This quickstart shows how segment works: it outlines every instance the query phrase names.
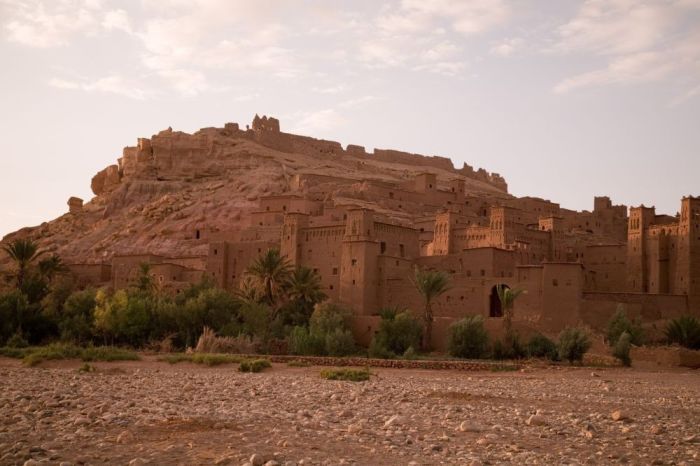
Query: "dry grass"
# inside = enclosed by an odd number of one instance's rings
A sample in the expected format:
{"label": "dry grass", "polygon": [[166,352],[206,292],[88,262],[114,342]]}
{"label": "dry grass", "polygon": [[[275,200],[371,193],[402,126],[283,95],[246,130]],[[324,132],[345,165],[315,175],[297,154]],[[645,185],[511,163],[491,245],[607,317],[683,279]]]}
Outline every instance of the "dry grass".
{"label": "dry grass", "polygon": [[224,353],[251,354],[255,353],[257,345],[251,337],[244,336],[234,337],[223,337],[217,336],[213,330],[205,326],[202,334],[199,338],[195,350],[196,353]]}

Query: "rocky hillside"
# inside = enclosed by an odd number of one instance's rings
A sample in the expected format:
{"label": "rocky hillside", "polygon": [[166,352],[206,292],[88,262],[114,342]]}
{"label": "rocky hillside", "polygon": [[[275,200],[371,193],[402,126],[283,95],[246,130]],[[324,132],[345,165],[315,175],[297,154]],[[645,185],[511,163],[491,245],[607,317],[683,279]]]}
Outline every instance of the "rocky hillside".
{"label": "rocky hillside", "polygon": [[[35,227],[24,228],[3,238],[3,243],[18,237],[30,237],[38,241],[42,249],[60,254],[67,263],[102,262],[117,254],[146,252],[173,256],[206,254],[207,243],[196,238],[196,231],[211,232],[235,230],[248,226],[247,214],[257,209],[257,201],[262,196],[296,191],[307,196],[372,204],[371,196],[363,195],[363,181],[376,180],[394,183],[408,182],[417,174],[427,172],[436,173],[439,185],[457,177],[465,178],[467,194],[491,199],[508,197],[505,181],[499,175],[473,169],[467,165],[456,170],[449,159],[379,149],[368,155],[361,146],[341,147],[339,143],[282,133],[276,119],[256,116],[251,129],[241,130],[236,123],[227,123],[224,128],[205,128],[191,135],[167,129],[149,138],[139,139],[136,147],[126,147],[118,163],[102,170],[91,180],[95,197],[81,206],[79,200],[71,199],[71,212]],[[401,221],[421,212],[398,212],[375,204],[376,209]],[[296,175],[312,175],[323,181],[300,184]]]}

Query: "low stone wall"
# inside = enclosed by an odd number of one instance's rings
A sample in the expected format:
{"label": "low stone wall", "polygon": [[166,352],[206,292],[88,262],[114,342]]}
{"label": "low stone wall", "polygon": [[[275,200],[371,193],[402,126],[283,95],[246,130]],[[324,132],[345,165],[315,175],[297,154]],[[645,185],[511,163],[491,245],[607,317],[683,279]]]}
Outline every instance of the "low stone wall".
{"label": "low stone wall", "polygon": [[630,355],[633,362],[642,361],[650,363],[654,363],[659,366],[672,367],[685,367],[697,369],[700,368],[700,351],[692,350],[679,347],[646,347],[633,347]]}
{"label": "low stone wall", "polygon": [[360,367],[395,368],[408,369],[447,370],[472,371],[489,371],[495,368],[508,367],[520,367],[516,365],[472,360],[467,361],[435,360],[405,360],[383,359],[375,359],[356,357],[337,358],[333,357],[300,356],[284,355],[273,355],[271,356],[256,356],[266,358],[275,363],[286,363],[292,361],[301,361],[311,365],[343,367],[351,366]]}

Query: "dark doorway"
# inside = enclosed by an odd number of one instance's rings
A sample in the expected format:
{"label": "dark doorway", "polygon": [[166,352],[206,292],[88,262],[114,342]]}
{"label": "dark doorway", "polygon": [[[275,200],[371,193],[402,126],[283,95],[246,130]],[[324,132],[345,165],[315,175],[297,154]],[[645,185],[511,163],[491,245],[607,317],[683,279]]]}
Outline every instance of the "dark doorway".
{"label": "dark doorway", "polygon": [[[490,301],[489,316],[498,318],[503,316],[503,311],[502,306],[497,290],[497,285],[492,287],[490,297]],[[507,289],[509,289],[508,285],[502,284],[501,286]]]}

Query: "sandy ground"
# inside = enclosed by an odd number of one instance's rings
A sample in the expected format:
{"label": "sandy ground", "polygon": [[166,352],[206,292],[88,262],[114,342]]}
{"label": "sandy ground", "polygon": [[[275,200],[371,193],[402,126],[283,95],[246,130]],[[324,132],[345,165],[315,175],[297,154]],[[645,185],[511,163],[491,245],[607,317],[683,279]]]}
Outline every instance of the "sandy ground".
{"label": "sandy ground", "polygon": [[404,465],[469,464],[700,464],[700,371],[669,371],[549,368],[506,373],[375,369],[371,381],[362,383],[326,381],[319,377],[319,367],[293,368],[278,364],[261,374],[239,374],[236,364],[209,368],[186,363],[171,366],[148,357],[140,362],[96,363],[97,372],[79,373],[80,361],[52,362],[26,369],[17,361],[0,358],[0,465],[69,464],[261,464],[276,465],[319,464]]}

